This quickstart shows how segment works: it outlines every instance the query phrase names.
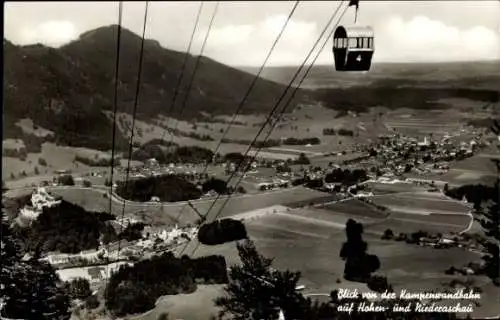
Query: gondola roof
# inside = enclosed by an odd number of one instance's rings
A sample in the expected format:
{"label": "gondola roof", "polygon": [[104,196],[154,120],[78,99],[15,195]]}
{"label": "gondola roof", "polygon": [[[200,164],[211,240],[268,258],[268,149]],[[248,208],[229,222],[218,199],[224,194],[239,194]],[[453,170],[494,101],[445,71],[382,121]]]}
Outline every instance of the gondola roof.
{"label": "gondola roof", "polygon": [[368,26],[340,26],[336,29],[335,33],[335,37],[346,37],[350,38],[363,37],[374,37],[374,32],[372,28]]}

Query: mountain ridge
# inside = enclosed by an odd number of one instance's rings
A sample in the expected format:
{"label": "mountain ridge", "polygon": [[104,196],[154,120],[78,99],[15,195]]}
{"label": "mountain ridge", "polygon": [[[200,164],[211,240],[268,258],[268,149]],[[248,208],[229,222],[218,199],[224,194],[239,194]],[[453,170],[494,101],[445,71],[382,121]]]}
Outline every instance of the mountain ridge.
{"label": "mountain ridge", "polygon": [[[53,48],[38,44],[18,47],[4,38],[4,121],[12,124],[24,117],[30,117],[39,125],[56,133],[57,141],[63,144],[73,146],[96,147],[101,150],[111,149],[111,142],[98,143],[104,134],[111,136],[112,125],[102,112],[112,110],[113,103],[117,29],[116,24],[88,31],[75,40],[59,48]],[[253,80],[253,75],[202,56],[200,60],[184,110],[180,111],[197,57],[189,54],[179,94],[170,116],[183,119],[200,118],[203,111],[213,115],[222,114],[232,114]],[[145,40],[137,118],[149,120],[161,114],[166,115],[170,109],[185,53],[162,48],[156,40]],[[131,113],[135,98],[141,37],[122,27],[120,50],[118,112]],[[280,95],[285,86],[265,79],[259,79],[241,111],[244,114],[268,112],[273,106],[269,101]],[[10,130],[4,130],[4,138],[18,135],[10,124]],[[118,137],[120,147],[124,147],[125,137]],[[307,97],[300,93],[296,101]],[[81,141],[82,137],[90,141]]]}
{"label": "mountain ridge", "polygon": [[[64,145],[84,147],[106,151],[111,149],[112,123],[105,113],[113,110],[114,83],[116,56],[117,25],[109,25],[85,32],[77,39],[56,49],[39,44],[18,46],[4,38],[4,138],[22,138],[23,134],[20,128],[14,125],[21,118],[31,118],[35,124],[55,133],[55,142]],[[291,111],[298,103],[307,104],[320,103],[327,108],[363,112],[372,107],[384,105],[391,109],[404,108],[428,109],[453,107],[440,101],[454,96],[479,101],[498,102],[500,93],[497,84],[500,79],[500,72],[485,76],[485,71],[475,66],[468,66],[464,72],[461,65],[450,73],[437,64],[427,69],[378,68],[376,64],[368,74],[332,73],[333,66],[313,68],[305,83],[312,82],[312,89],[300,88],[286,111]],[[137,112],[137,118],[150,123],[161,114],[184,120],[206,119],[206,113],[212,116],[233,114],[256,75],[221,63],[204,56],[188,55],[185,71],[175,105],[171,105],[186,53],[163,48],[157,40],[149,39],[144,42],[143,66]],[[141,37],[123,27],[121,36],[118,84],[118,112],[132,114],[135,98]],[[265,79],[266,69],[264,71],[240,110],[240,114],[268,114],[290,80],[282,81]],[[120,150],[127,150],[127,138],[119,131],[115,146]],[[188,84],[198,57],[199,62],[185,106],[182,110]]]}

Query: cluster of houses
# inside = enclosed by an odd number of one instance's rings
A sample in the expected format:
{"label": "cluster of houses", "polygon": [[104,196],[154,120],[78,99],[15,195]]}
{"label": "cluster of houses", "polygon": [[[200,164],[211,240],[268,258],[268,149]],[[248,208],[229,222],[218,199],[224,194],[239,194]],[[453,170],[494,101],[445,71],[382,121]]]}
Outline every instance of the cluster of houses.
{"label": "cluster of houses", "polygon": [[410,234],[401,233],[397,235],[388,234],[387,231],[381,238],[387,240],[404,241],[422,246],[432,247],[438,249],[442,249],[454,247],[462,248],[474,252],[480,252],[481,246],[477,239],[473,236],[465,234],[432,234],[421,231]]}
{"label": "cluster of houses", "polygon": [[365,151],[370,153],[371,157],[363,161],[365,165],[378,167],[381,175],[392,173],[398,175],[409,172],[413,172],[421,174],[428,173],[443,173],[449,170],[448,162],[473,156],[481,145],[480,138],[473,138],[469,142],[461,141],[453,141],[450,136],[445,136],[440,140],[424,137],[423,141],[419,141],[415,138],[398,134],[381,135],[378,142],[365,147]]}
{"label": "cluster of houses", "polygon": [[96,265],[118,261],[139,259],[145,256],[163,252],[169,250],[190,240],[196,236],[198,228],[189,226],[182,228],[175,226],[167,228],[153,230],[151,227],[145,227],[142,233],[142,239],[135,241],[130,241],[122,240],[107,244],[101,244],[98,250],[89,250],[74,254],[65,254],[55,253],[49,254],[41,258],[57,268],[71,268],[79,266],[83,266]]}
{"label": "cluster of houses", "polygon": [[34,189],[31,198],[31,205],[28,205],[20,209],[19,216],[18,218],[24,221],[35,221],[42,212],[44,207],[52,207],[59,204],[61,201],[55,198],[54,196],[50,195],[44,187],[39,187]]}
{"label": "cluster of houses", "polygon": [[[184,174],[189,176],[193,176],[196,180],[197,175],[200,180],[201,179],[200,172],[202,170],[196,170],[203,168],[199,165],[191,164],[186,164],[178,165],[171,163],[167,165],[163,165],[158,162],[154,157],[145,161],[143,165],[139,165],[131,166],[129,173],[132,178],[142,178],[150,176],[158,176],[168,174]],[[127,169],[123,167],[120,167],[119,170],[126,171]]]}

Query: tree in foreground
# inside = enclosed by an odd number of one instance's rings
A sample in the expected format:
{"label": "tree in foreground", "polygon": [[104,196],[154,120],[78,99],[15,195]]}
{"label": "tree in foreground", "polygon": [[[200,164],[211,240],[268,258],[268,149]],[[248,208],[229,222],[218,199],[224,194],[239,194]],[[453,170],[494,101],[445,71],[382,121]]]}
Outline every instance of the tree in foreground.
{"label": "tree in foreground", "polygon": [[[48,264],[32,260],[26,261],[22,259],[22,255],[19,249],[8,225],[6,225],[2,219],[1,234],[2,232],[1,245],[1,257],[2,269],[0,281],[0,298],[2,303],[1,316],[3,317],[17,319],[52,319],[61,320],[70,318],[69,305],[69,300],[62,282],[58,278],[53,268]],[[2,218],[4,214],[2,210]]]}
{"label": "tree in foreground", "polygon": [[366,253],[368,245],[362,238],[363,228],[362,224],[350,219],[346,222],[346,231],[347,241],[343,245],[340,252],[340,257],[345,260],[344,278],[347,280],[354,281],[366,282],[370,279],[371,274],[380,268],[380,261],[376,255],[371,255]]}
{"label": "tree in foreground", "polygon": [[[222,309],[219,319],[225,318],[240,320],[277,320],[281,309],[286,320],[349,320],[353,319],[364,320],[408,319],[415,320],[453,320],[457,318],[455,314],[441,313],[424,313],[413,311],[406,313],[391,311],[395,305],[405,305],[411,300],[389,299],[381,303],[388,308],[385,312],[354,312],[350,314],[346,312],[340,312],[337,308],[342,305],[351,304],[357,305],[364,303],[369,305],[370,301],[359,294],[355,297],[339,300],[337,289],[331,292],[329,302],[312,301],[296,291],[296,286],[300,277],[300,273],[287,271],[278,271],[271,268],[272,260],[259,254],[253,242],[248,240],[237,245],[239,256],[242,263],[231,267],[229,273],[231,280],[225,288],[225,296],[216,299],[216,305]],[[395,292],[385,277],[372,276],[367,285],[377,292]]]}
{"label": "tree in foreground", "polygon": [[225,288],[226,295],[215,300],[216,305],[221,308],[221,317],[230,315],[230,319],[241,320],[276,320],[281,309],[286,319],[301,319],[306,301],[295,289],[300,278],[300,272],[278,271],[271,268],[272,260],[258,253],[254,243],[248,239],[243,242],[237,244],[238,253],[242,264],[231,267],[229,272],[230,282]]}
{"label": "tree in foreground", "polygon": [[[500,284],[500,209],[499,205],[500,199],[500,159],[492,159],[491,161],[495,164],[497,171],[497,178],[491,193],[493,196],[489,199],[486,210],[482,210],[482,217],[478,220],[488,238],[484,246],[485,248],[485,254],[483,258],[486,263],[485,268],[486,274],[495,281],[496,284]],[[495,120],[491,128],[492,132],[498,136],[498,140],[500,141],[500,121]],[[500,144],[496,146],[500,151]]]}
{"label": "tree in foreground", "polygon": [[91,296],[92,294],[88,280],[84,278],[77,278],[66,284],[67,285],[69,294],[72,298],[77,299],[85,299]]}

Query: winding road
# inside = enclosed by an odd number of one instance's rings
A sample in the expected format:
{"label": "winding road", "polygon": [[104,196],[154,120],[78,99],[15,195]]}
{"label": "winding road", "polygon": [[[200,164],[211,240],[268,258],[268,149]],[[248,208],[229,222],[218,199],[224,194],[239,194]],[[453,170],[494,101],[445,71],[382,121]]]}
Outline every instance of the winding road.
{"label": "winding road", "polygon": [[[148,207],[149,206],[162,206],[166,207],[183,205],[188,203],[188,201],[169,202],[156,202],[152,201],[146,202],[142,202],[132,201],[124,199],[115,193],[112,193],[111,200],[116,203],[123,204],[123,203],[132,205]],[[109,194],[109,187],[101,186],[84,187],[80,186],[49,186],[45,187],[47,191],[70,190],[92,190],[102,194]],[[232,195],[230,199],[236,199],[257,197],[273,194],[290,192],[301,187],[299,186],[293,187],[284,189],[272,190],[257,193],[237,194]],[[19,195],[33,190],[32,186],[23,188],[7,190],[4,194],[5,197],[15,197]],[[207,197],[203,198],[191,200],[189,201],[193,204],[200,203],[208,203],[214,201],[217,197]],[[227,199],[230,195],[224,195],[219,197],[219,200]]]}
{"label": "winding road", "polygon": [[[113,192],[110,199],[117,204],[124,204],[146,207],[174,207],[188,204],[188,201],[172,202],[137,202],[124,199]],[[109,187],[102,185],[95,185],[91,187],[75,186],[46,186],[47,191],[70,190],[92,190],[101,194],[109,194]],[[231,199],[255,198],[257,202],[259,197],[266,196],[274,194],[290,192],[296,189],[300,188],[300,186],[290,188],[266,191],[264,192],[241,194],[234,194]],[[9,197],[15,197],[32,190],[32,186],[23,188],[8,190],[3,195]],[[314,207],[322,207],[326,205],[330,205],[356,199],[356,197],[351,193],[349,188],[348,192],[350,197],[343,199],[314,205]],[[390,214],[382,220],[393,219],[411,223],[422,223],[422,220],[398,217]],[[189,201],[193,204],[200,204],[213,202],[217,197],[207,197]],[[426,223],[433,225],[447,227],[460,227],[463,225],[441,222],[429,221]],[[458,233],[466,233],[472,228],[474,219],[470,211],[466,214],[470,219],[468,225]],[[410,194],[414,194],[416,191],[406,191],[402,192],[391,193],[390,196]],[[434,201],[453,202],[459,202],[452,199],[435,198]],[[367,198],[374,198],[388,196],[387,194],[368,196]],[[218,200],[224,200],[228,198],[228,195],[223,195]],[[366,184],[374,181],[368,180],[358,185]],[[275,204],[280,206],[280,203]]]}

